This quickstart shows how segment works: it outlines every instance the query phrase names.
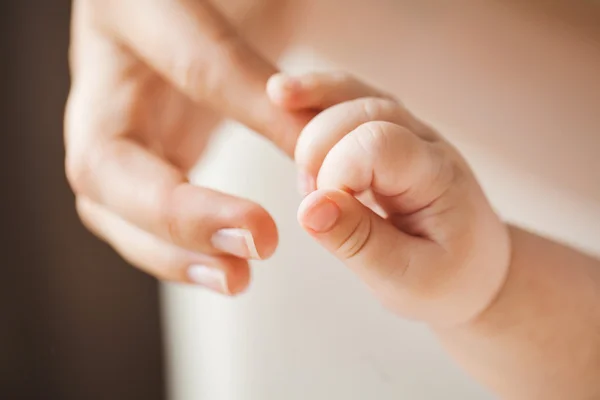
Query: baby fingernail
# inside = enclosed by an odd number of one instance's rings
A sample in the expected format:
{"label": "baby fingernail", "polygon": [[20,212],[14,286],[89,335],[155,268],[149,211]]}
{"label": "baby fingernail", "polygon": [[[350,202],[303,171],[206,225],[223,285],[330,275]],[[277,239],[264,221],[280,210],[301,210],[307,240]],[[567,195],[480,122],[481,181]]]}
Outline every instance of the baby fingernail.
{"label": "baby fingernail", "polygon": [[325,233],[333,228],[340,216],[340,208],[332,201],[326,197],[322,197],[313,204],[309,206],[304,215],[303,219],[303,224],[308,228],[317,233]]}
{"label": "baby fingernail", "polygon": [[252,234],[249,230],[236,228],[228,228],[217,231],[211,238],[212,245],[217,249],[226,253],[245,259],[260,259]]}
{"label": "baby fingernail", "polygon": [[306,196],[316,190],[316,183],[314,178],[310,174],[305,171],[301,170],[298,174],[298,181],[297,183],[298,187],[298,191],[302,196]]}
{"label": "baby fingernail", "polygon": [[192,282],[221,293],[228,294],[229,290],[227,285],[227,281],[223,271],[202,265],[193,265],[188,268],[188,277]]}

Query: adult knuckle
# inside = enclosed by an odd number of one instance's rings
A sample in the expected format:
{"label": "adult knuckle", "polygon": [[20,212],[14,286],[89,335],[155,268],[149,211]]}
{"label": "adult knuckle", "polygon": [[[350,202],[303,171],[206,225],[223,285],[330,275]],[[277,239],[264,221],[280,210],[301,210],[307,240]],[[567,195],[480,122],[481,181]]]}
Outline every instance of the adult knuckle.
{"label": "adult knuckle", "polygon": [[179,84],[194,101],[209,101],[217,96],[222,96],[221,89],[223,85],[233,68],[243,68],[243,62],[236,53],[225,48],[219,47],[205,48],[203,52],[197,52],[183,56],[172,68],[175,72],[176,79]]}
{"label": "adult knuckle", "polygon": [[160,192],[164,193],[163,198],[159,201],[162,203],[160,216],[159,217],[159,224],[164,232],[168,240],[175,244],[183,244],[186,235],[180,211],[181,208],[180,203],[178,189],[173,190],[163,190]]}
{"label": "adult knuckle", "polygon": [[224,24],[213,31],[209,44],[200,48],[185,49],[185,53],[178,57],[180,61],[173,68],[180,83],[192,97],[196,101],[204,101],[220,94],[223,83],[233,68],[243,68],[248,54],[233,27],[228,24]]}
{"label": "adult knuckle", "polygon": [[212,33],[211,38],[212,45],[217,49],[222,50],[227,50],[231,47],[235,47],[239,42],[239,37],[234,27],[229,23],[222,23],[215,27]]}
{"label": "adult knuckle", "polygon": [[84,191],[85,181],[86,183],[85,174],[85,166],[83,161],[83,157],[78,156],[70,154],[66,157],[65,164],[65,171],[67,180],[70,186],[75,194],[80,194]]}
{"label": "adult knuckle", "polygon": [[175,60],[174,59],[172,69],[174,72],[175,80],[178,81],[180,86],[191,96],[193,101],[200,101],[207,98],[207,78],[210,62],[206,59],[205,55],[199,54],[187,54]]}
{"label": "adult knuckle", "polygon": [[91,231],[94,231],[94,225],[85,200],[80,197],[76,197],[76,205],[75,209],[78,216],[85,228]]}
{"label": "adult knuckle", "polygon": [[101,223],[98,219],[93,206],[89,199],[79,196],[76,199],[75,209],[79,219],[84,227],[101,241],[108,242],[107,238],[101,227]]}
{"label": "adult knuckle", "polygon": [[107,150],[100,146],[93,146],[90,145],[68,152],[65,162],[65,167],[67,179],[74,193],[79,194],[84,194],[95,198],[94,187],[96,178],[97,180],[98,171],[106,161],[106,156]]}
{"label": "adult knuckle", "polygon": [[65,171],[67,180],[73,191],[77,194],[82,193],[86,191],[91,173],[92,166],[101,163],[96,159],[100,156],[98,146],[94,146],[90,143],[93,133],[96,129],[95,124],[89,122],[86,117],[88,114],[81,99],[81,92],[72,88],[65,110],[64,117],[64,136],[66,153],[65,158]]}
{"label": "adult knuckle", "polygon": [[65,164],[65,170],[67,179],[72,189],[76,192],[79,185],[81,171],[82,173],[81,157],[79,157],[78,152],[73,145],[72,139],[75,133],[74,113],[74,103],[73,94],[71,93],[67,102],[64,117],[64,134],[66,151]]}
{"label": "adult knuckle", "polygon": [[181,256],[174,254],[167,254],[163,260],[158,264],[147,268],[152,271],[153,275],[159,280],[177,282],[186,281],[185,271],[186,271],[187,264]]}

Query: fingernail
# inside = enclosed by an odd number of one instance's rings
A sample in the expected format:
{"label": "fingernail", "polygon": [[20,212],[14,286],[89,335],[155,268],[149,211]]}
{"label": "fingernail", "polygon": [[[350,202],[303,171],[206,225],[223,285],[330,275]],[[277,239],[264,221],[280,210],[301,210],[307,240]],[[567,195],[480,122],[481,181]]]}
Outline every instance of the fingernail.
{"label": "fingernail", "polygon": [[301,170],[298,173],[298,181],[297,183],[298,187],[298,191],[302,196],[306,196],[316,190],[316,183],[314,177],[305,171]]}
{"label": "fingernail", "polygon": [[212,244],[216,249],[235,256],[246,259],[260,259],[252,234],[249,230],[236,228],[226,228],[218,231],[213,235],[211,240]]}
{"label": "fingernail", "polygon": [[226,278],[223,272],[217,269],[208,267],[203,265],[193,265],[188,268],[188,277],[192,282],[221,293],[228,294],[229,291]]}
{"label": "fingernail", "polygon": [[333,228],[340,216],[340,208],[332,201],[326,197],[322,197],[313,204],[309,206],[305,213],[303,220],[304,225],[311,230],[318,233],[324,233]]}

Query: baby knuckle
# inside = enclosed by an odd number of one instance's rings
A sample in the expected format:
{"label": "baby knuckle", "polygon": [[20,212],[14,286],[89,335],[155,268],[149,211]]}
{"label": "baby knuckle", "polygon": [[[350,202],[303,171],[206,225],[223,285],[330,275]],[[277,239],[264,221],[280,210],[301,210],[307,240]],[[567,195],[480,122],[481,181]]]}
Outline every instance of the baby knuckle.
{"label": "baby knuckle", "polygon": [[377,120],[379,115],[381,115],[384,105],[381,99],[374,97],[370,97],[362,99],[361,103],[362,111],[365,115],[367,120]]}
{"label": "baby knuckle", "polygon": [[369,217],[364,216],[359,220],[354,229],[339,245],[336,252],[344,259],[349,260],[358,256],[367,245],[370,239],[372,230],[371,221]]}
{"label": "baby knuckle", "polygon": [[386,130],[388,123],[379,121],[369,121],[362,125],[363,129],[369,134],[373,140],[373,142],[379,144],[384,141],[387,134]]}
{"label": "baby knuckle", "polygon": [[397,103],[391,100],[379,97],[365,97],[360,100],[360,105],[365,116],[366,120],[375,121],[382,120],[384,116],[389,115],[397,109]]}
{"label": "baby knuckle", "polygon": [[385,123],[378,121],[371,121],[361,125],[354,137],[356,143],[363,151],[369,155],[376,155],[387,148],[388,144],[388,140]]}

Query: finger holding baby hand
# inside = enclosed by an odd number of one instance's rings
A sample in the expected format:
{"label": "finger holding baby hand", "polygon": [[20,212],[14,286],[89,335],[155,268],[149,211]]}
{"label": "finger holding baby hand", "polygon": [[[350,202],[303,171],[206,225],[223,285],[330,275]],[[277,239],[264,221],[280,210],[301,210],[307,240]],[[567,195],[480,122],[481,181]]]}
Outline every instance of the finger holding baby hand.
{"label": "finger holding baby hand", "polygon": [[378,97],[393,100],[393,96],[375,88],[357,79],[348,73],[340,72],[315,72],[296,76],[280,73],[273,75],[267,83],[267,92],[272,102],[281,107],[291,111],[310,109],[319,111],[340,103],[363,97]]}

